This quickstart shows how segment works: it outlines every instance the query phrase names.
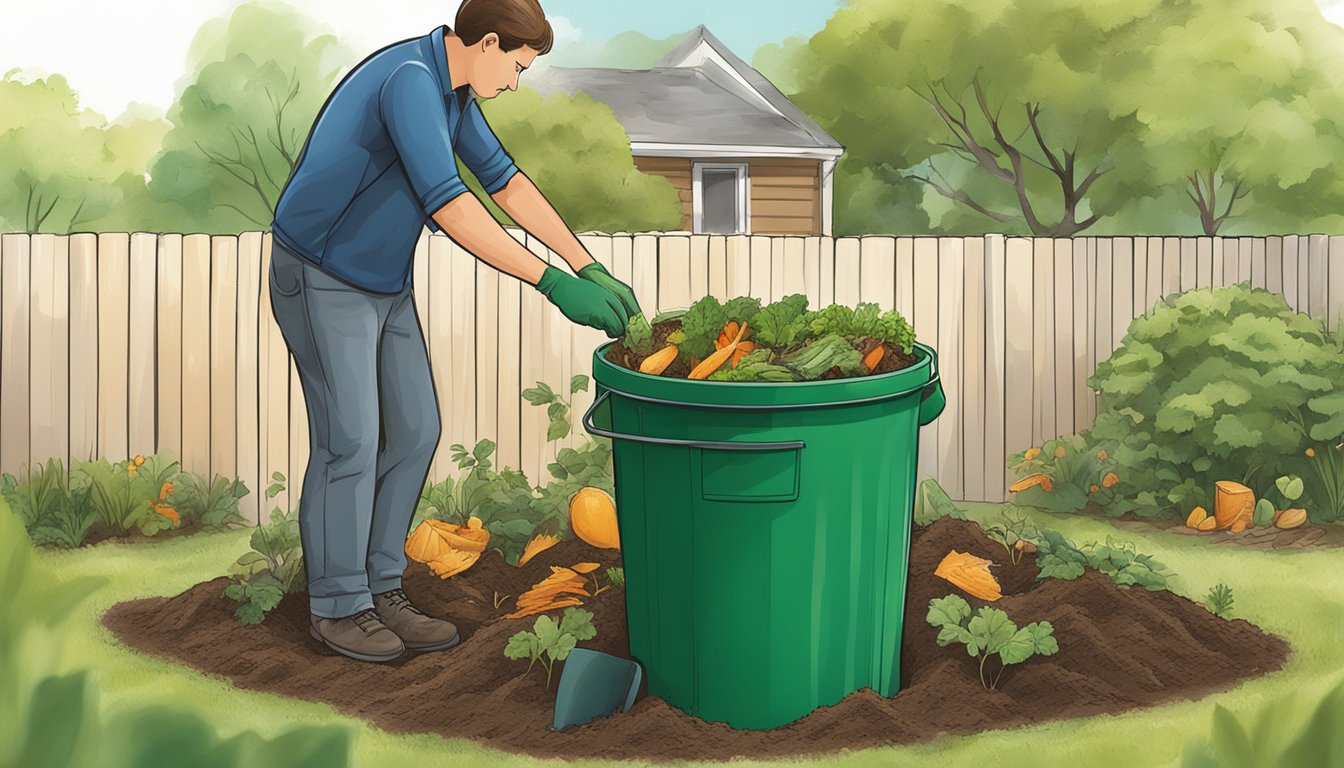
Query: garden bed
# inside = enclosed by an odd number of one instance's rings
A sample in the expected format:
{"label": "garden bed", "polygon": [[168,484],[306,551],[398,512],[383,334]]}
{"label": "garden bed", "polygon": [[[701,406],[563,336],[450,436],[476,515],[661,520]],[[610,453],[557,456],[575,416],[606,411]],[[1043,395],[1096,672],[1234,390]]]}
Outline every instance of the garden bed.
{"label": "garden bed", "polygon": [[[1005,595],[992,604],[1020,622],[1051,621],[1060,651],[1009,668],[995,692],[982,690],[975,662],[961,646],[941,647],[925,618],[930,600],[956,591],[932,572],[952,548],[1004,564],[1006,551],[972,523],[944,518],[914,529],[902,658],[902,692],[889,700],[865,689],[788,726],[768,732],[741,731],[688,716],[656,697],[643,696],[630,712],[560,733],[550,731],[555,684],[547,692],[544,673],[501,655],[510,635],[532,627],[533,617],[508,621],[512,600],[493,608],[495,593],[516,595],[551,572],[548,566],[590,561],[619,566],[619,553],[567,540],[522,568],[511,568],[493,550],[467,571],[443,582],[413,562],[403,581],[408,594],[429,613],[454,619],[464,636],[462,645],[450,651],[408,656],[379,666],[323,654],[308,633],[307,594],[289,594],[261,625],[245,626],[234,616],[235,602],[222,597],[226,577],[199,584],[179,595],[130,601],[113,606],[102,619],[118,638],[134,648],[228,678],[237,686],[324,702],[390,732],[425,732],[475,740],[502,750],[542,757],[669,760],[790,757],[925,741],[944,733],[961,734],[1115,712],[1202,696],[1281,668],[1290,650],[1286,642],[1244,621],[1218,619],[1197,603],[1167,592],[1120,587],[1093,570],[1074,580],[1036,580],[1035,564],[995,567]],[[610,589],[584,601],[599,635],[581,646],[622,655],[628,654],[622,589]]]}

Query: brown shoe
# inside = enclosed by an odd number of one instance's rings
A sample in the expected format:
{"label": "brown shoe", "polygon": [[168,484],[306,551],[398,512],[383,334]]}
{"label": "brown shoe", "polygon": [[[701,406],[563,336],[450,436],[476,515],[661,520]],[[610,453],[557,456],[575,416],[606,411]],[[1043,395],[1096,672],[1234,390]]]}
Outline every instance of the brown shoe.
{"label": "brown shoe", "polygon": [[374,609],[366,609],[353,615],[340,618],[326,618],[310,614],[310,634],[325,646],[348,657],[367,662],[384,662],[393,660],[404,654],[405,646],[399,636],[383,623]]}
{"label": "brown shoe", "polygon": [[448,621],[428,616],[412,605],[402,589],[398,588],[387,592],[373,595],[376,610],[382,619],[403,641],[407,650],[418,652],[448,649],[457,645],[461,640],[455,625]]}

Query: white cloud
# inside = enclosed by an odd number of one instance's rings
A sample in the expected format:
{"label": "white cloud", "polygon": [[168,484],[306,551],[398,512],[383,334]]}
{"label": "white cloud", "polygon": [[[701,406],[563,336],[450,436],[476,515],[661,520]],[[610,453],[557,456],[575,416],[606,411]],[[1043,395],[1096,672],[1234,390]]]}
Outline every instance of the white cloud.
{"label": "white cloud", "polygon": [[1344,1],[1336,0],[1320,0],[1321,9],[1326,19],[1339,26],[1344,26]]}

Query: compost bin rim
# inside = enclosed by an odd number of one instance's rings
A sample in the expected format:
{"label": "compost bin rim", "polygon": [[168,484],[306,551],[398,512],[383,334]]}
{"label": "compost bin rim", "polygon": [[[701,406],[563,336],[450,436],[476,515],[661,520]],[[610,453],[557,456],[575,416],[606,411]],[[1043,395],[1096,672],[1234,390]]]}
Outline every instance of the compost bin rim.
{"label": "compost bin rim", "polygon": [[602,344],[594,352],[594,377],[600,387],[637,399],[650,399],[692,407],[718,407],[764,409],[794,407],[839,406],[893,399],[909,395],[918,396],[920,390],[938,383],[936,350],[916,341],[915,348],[921,359],[913,365],[884,374],[836,379],[799,382],[722,382],[669,378],[630,370],[606,360],[605,351],[617,342],[613,340]]}

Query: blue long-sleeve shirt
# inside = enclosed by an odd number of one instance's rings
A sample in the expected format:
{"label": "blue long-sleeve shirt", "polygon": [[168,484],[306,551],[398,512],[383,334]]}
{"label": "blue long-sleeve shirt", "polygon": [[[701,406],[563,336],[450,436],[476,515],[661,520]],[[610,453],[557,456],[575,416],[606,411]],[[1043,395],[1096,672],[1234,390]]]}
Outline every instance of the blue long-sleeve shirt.
{"label": "blue long-sleeve shirt", "polygon": [[424,36],[392,44],[367,57],[338,84],[319,113],[295,167],[277,204],[272,228],[274,239],[339,279],[374,293],[398,293],[409,284],[416,242],[424,226],[441,231],[431,216],[451,199],[467,191],[454,159],[457,154],[491,195],[503,188],[518,170],[486,122],[468,87],[452,90],[444,38],[446,25]]}

